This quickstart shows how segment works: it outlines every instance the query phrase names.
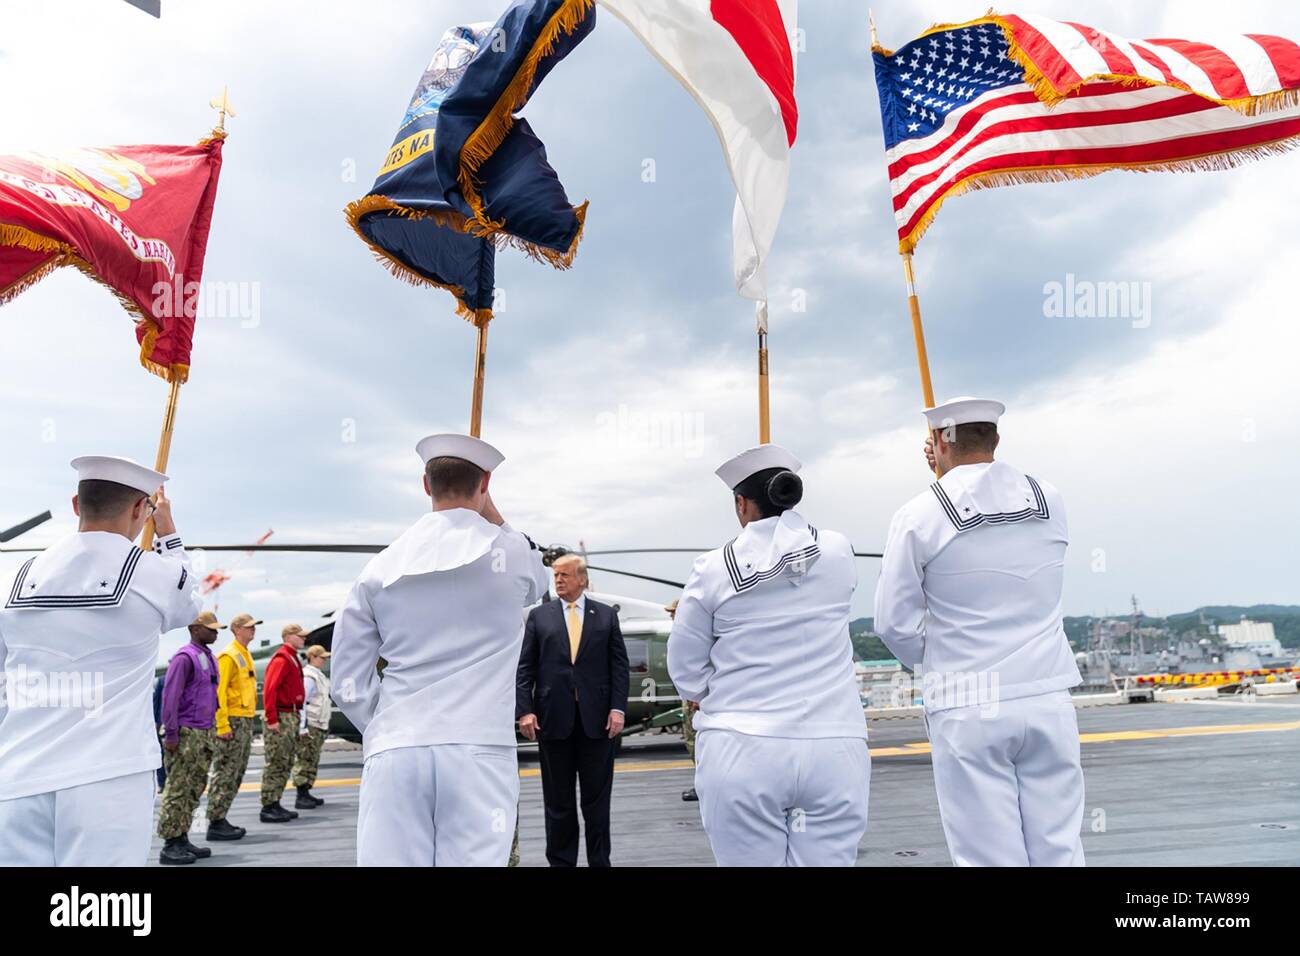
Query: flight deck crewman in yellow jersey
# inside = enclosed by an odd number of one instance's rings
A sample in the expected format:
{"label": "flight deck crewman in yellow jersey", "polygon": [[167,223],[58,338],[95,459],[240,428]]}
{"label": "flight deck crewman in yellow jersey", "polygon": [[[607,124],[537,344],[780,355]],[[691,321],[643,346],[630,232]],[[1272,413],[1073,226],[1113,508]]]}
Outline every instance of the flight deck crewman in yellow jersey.
{"label": "flight deck crewman in yellow jersey", "polygon": [[231,825],[227,820],[229,809],[241,785],[249,761],[256,711],[256,674],[253,660],[248,649],[262,621],[245,612],[232,618],[229,627],[235,639],[217,656],[219,672],[218,701],[215,728],[217,740],[209,790],[207,840],[237,840],[246,834],[244,828]]}

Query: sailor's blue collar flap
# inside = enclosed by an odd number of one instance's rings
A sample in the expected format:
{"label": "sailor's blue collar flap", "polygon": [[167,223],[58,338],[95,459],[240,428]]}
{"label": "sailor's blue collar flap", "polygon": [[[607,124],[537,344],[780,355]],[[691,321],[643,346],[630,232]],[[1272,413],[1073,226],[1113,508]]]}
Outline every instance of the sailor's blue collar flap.
{"label": "sailor's blue collar flap", "polygon": [[737,593],[743,593],[764,582],[784,575],[802,576],[816,560],[820,553],[817,528],[803,521],[783,520],[794,512],[786,512],[772,530],[771,540],[763,542],[747,540],[747,536],[743,534],[726,545],[723,550],[724,561],[731,584]]}
{"label": "sailor's blue collar flap", "polygon": [[939,480],[930,486],[945,514],[959,533],[987,524],[1010,524],[1032,519],[1048,519],[1050,514],[1047,502],[1040,486],[1032,477],[1024,475],[1028,488],[1028,494],[1022,494],[1025,504],[1024,508],[1009,508],[999,511],[979,510],[964,489],[957,489],[952,495]]}

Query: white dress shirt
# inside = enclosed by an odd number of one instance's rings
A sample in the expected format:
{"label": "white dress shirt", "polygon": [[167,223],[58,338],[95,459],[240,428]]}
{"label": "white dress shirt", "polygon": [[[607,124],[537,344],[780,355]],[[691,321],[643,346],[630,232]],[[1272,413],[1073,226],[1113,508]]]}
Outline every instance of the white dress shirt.
{"label": "white dress shirt", "polygon": [[1082,680],[1063,630],[1061,600],[1068,531],[1062,498],[1053,486],[1030,478],[1004,462],[957,466],[904,506],[893,516],[876,593],[874,629],[903,665],[922,668],[925,705],[930,710],[1032,696],[1075,686]]}
{"label": "white dress shirt", "polygon": [[[584,591],[580,593],[579,597],[572,602],[556,597],[556,600],[560,602],[564,620],[567,628],[569,617],[569,606],[571,602],[574,606],[576,615],[585,628],[585,606],[586,600]],[[623,714],[626,713],[620,709],[614,708],[610,711]]]}
{"label": "white dress shirt", "polygon": [[[507,525],[494,526],[475,511],[459,508],[428,513],[367,565],[350,592],[334,630],[331,665],[331,696],[362,734],[365,757],[392,748],[447,744],[514,745],[515,683],[524,622],[521,610],[541,599],[550,583],[539,550],[523,535]],[[388,662],[381,681],[375,669],[379,657]]]}
{"label": "white dress shirt", "polygon": [[161,633],[191,624],[203,605],[179,535],[158,538],[153,554],[144,552],[120,533],[95,531],[70,534],[21,566],[0,588],[0,660],[3,664],[3,689],[0,693],[0,800],[50,792],[158,768],[161,761],[152,709],[152,693]]}
{"label": "white dress shirt", "polygon": [[566,626],[568,623],[570,602],[575,606],[576,613],[580,622],[585,622],[585,590],[572,602],[556,597],[561,603]]}
{"label": "white dress shirt", "polygon": [[792,738],[867,737],[866,721],[855,681],[849,627],[850,602],[856,585],[856,569],[849,540],[834,531],[817,531],[792,509],[779,516],[750,522],[730,544],[698,557],[679,603],[668,643],[668,671],[680,697],[700,704],[694,723],[696,730],[723,729],[751,735]]}

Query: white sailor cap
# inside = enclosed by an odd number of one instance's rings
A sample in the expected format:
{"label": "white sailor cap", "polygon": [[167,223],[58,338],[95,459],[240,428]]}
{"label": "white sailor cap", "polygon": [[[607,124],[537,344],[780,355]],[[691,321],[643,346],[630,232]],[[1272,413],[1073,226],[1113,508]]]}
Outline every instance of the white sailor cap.
{"label": "white sailor cap", "polygon": [[417,444],[416,450],[424,464],[437,457],[452,457],[468,461],[489,473],[502,463],[504,456],[491,444],[474,437],[453,433],[444,433],[427,436]]}
{"label": "white sailor cap", "polygon": [[151,495],[169,479],[167,475],[146,467],[128,458],[112,456],[82,456],[72,460],[70,464],[78,472],[78,480],[103,480],[117,483],[137,490],[146,495]]}
{"label": "white sailor cap", "polygon": [[764,444],[747,449],[730,459],[717,468],[715,474],[732,490],[743,481],[757,472],[772,468],[782,468],[796,473],[803,465],[793,454],[783,447],[773,444]]}
{"label": "white sailor cap", "polygon": [[962,396],[923,411],[931,428],[938,429],[956,425],[986,422],[996,424],[1007,409],[1004,404],[995,400],[982,399]]}

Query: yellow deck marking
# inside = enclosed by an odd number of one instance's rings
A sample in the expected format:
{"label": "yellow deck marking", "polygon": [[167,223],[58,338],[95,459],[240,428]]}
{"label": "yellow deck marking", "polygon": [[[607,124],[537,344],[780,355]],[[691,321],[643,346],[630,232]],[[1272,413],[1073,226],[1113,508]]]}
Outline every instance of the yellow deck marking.
{"label": "yellow deck marking", "polygon": [[[651,772],[664,770],[691,769],[694,765],[690,759],[680,759],[678,760],[643,761],[615,766],[615,773],[622,773]],[[540,768],[529,768],[520,771],[520,777],[540,777]]]}
{"label": "yellow deck marking", "polygon": [[1080,739],[1082,743],[1166,738],[1170,737],[1233,734],[1292,730],[1300,729],[1300,721],[1230,725],[1209,725],[1174,728],[1081,734]]}
{"label": "yellow deck marking", "polygon": [[[1117,741],[1163,739],[1167,738],[1300,730],[1300,721],[1226,725],[1211,725],[1141,730],[1087,733],[1079,735],[1081,743],[1086,744]],[[615,773],[638,773],[688,769],[693,768],[693,762],[685,759],[673,760],[645,761],[616,765]],[[899,746],[870,748],[872,758],[930,754],[931,748],[929,742],[916,742]],[[359,778],[318,779],[312,789],[360,785]],[[540,776],[540,768],[526,768],[519,771],[521,778]],[[240,786],[240,792],[260,792],[260,783],[247,783]],[[286,792],[293,789],[291,782],[286,788]]]}

